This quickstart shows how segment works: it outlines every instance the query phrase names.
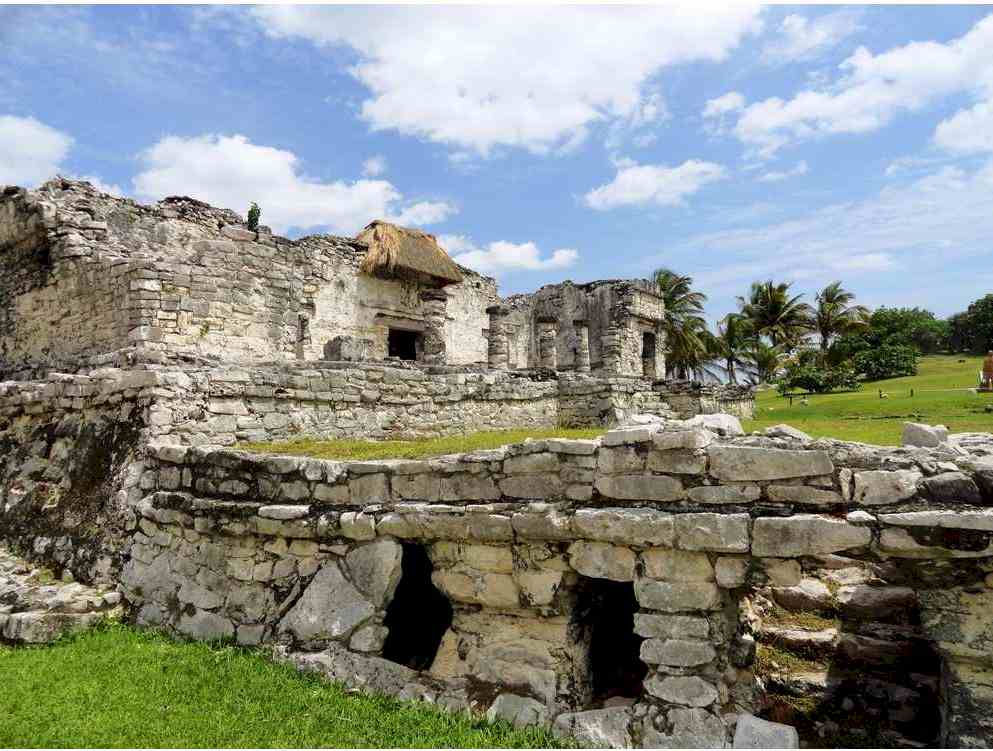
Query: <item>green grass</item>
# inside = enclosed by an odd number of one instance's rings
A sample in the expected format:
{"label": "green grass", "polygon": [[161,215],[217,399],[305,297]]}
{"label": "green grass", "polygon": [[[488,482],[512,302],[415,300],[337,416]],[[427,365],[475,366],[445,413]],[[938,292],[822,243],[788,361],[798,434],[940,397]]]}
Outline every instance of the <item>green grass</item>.
{"label": "green grass", "polygon": [[[982,358],[939,355],[921,358],[917,375],[864,384],[862,392],[810,395],[806,407],[795,398],[792,406],[773,389],[757,394],[755,419],[742,422],[747,431],[760,430],[779,423],[787,423],[815,437],[829,437],[885,445],[899,445],[904,421],[947,425],[952,432],[993,431],[993,413],[984,412],[985,405],[993,404],[993,394],[977,394],[967,390],[975,385]],[[878,398],[879,388],[889,395],[887,399]]]}
{"label": "green grass", "polygon": [[522,442],[528,438],[593,438],[603,434],[607,428],[574,429],[558,428],[525,430],[487,431],[463,435],[404,441],[376,441],[355,439],[325,440],[302,438],[288,441],[247,443],[239,444],[236,448],[254,452],[298,455],[324,459],[367,460],[402,458],[413,459],[496,448],[505,445]]}
{"label": "green grass", "polygon": [[422,704],[405,704],[385,698],[348,694],[340,687],[240,648],[176,641],[156,633],[111,624],[46,647],[0,649],[0,747],[548,747],[556,744],[549,732],[535,729],[515,730],[509,726],[444,713]]}

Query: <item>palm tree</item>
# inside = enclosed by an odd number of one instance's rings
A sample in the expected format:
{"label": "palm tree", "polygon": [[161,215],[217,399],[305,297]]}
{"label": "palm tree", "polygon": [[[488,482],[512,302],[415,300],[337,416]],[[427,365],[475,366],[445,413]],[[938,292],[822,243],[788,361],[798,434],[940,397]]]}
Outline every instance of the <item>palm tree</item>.
{"label": "palm tree", "polygon": [[652,278],[657,290],[665,305],[665,327],[668,349],[666,364],[667,376],[673,374],[682,379],[700,375],[704,372],[708,355],[707,339],[709,335],[702,313],[706,295],[692,289],[692,277],[681,275],[670,269],[660,268],[653,273]]}
{"label": "palm tree", "polygon": [[745,360],[749,367],[753,370],[758,383],[766,383],[773,380],[783,364],[785,356],[779,347],[766,344],[756,337],[752,342],[745,355]]}
{"label": "palm tree", "polygon": [[843,335],[868,325],[870,313],[869,309],[861,305],[853,305],[856,296],[842,287],[839,280],[828,285],[816,295],[817,308],[816,306],[815,325],[820,337],[820,351],[826,352],[833,337]]}
{"label": "palm tree", "polygon": [[717,324],[717,333],[709,337],[710,353],[713,358],[722,362],[725,371],[731,383],[737,383],[736,373],[737,368],[748,365],[747,356],[754,341],[754,334],[750,321],[741,315],[732,313],[728,315]]}
{"label": "palm tree", "polygon": [[748,298],[738,297],[742,315],[749,319],[756,334],[767,336],[773,347],[793,348],[813,326],[814,311],[808,304],[801,302],[802,294],[793,296],[789,294],[791,283],[778,283],[769,280],[765,282],[752,282]]}

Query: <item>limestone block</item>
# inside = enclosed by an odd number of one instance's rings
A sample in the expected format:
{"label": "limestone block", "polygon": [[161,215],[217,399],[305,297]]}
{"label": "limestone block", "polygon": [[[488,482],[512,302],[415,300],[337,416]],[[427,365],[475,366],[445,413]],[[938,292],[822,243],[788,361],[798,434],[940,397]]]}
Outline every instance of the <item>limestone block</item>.
{"label": "limestone block", "polygon": [[511,518],[511,526],[520,538],[540,540],[558,540],[571,539],[573,535],[571,517],[564,514],[553,508],[542,509],[537,508],[526,512],[516,513]]}
{"label": "limestone block", "polygon": [[389,696],[399,696],[406,687],[416,683],[418,676],[417,672],[403,665],[374,656],[357,654],[340,645],[332,643],[327,649],[321,652],[292,652],[287,658],[301,670],[318,672],[331,681],[341,683],[348,687]]}
{"label": "limestone block", "polygon": [[677,478],[662,476],[634,474],[630,475],[600,476],[595,483],[595,488],[602,495],[608,498],[627,500],[651,500],[660,502],[675,501],[686,497],[682,482]]}
{"label": "limestone block", "polygon": [[745,585],[749,568],[749,563],[746,558],[720,557],[715,564],[715,578],[718,585],[723,588],[732,589]]}
{"label": "limestone block", "polygon": [[744,435],[744,431],[741,426],[739,419],[732,415],[720,413],[708,414],[697,415],[683,422],[684,425],[695,427],[701,427],[722,436],[731,437]]}
{"label": "limestone block", "polygon": [[644,682],[645,691],[655,697],[671,703],[694,707],[707,707],[712,705],[718,700],[718,692],[714,685],[696,676],[666,676],[655,674]]}
{"label": "limestone block", "polygon": [[707,641],[682,639],[666,639],[650,638],[641,643],[640,659],[648,665],[664,665],[680,667],[692,667],[706,664],[712,661],[717,655],[714,649]]}
{"label": "limestone block", "polygon": [[570,564],[576,571],[585,576],[622,582],[633,581],[635,573],[636,556],[629,548],[602,543],[580,541],[572,544],[569,549]]}
{"label": "limestone block", "polygon": [[868,506],[881,505],[901,502],[914,496],[922,476],[920,472],[915,470],[896,470],[892,471],[872,470],[854,472],[854,488],[852,500],[856,503]]}
{"label": "limestone block", "polygon": [[370,618],[375,611],[374,605],[354,586],[343,576],[336,562],[328,561],[317,573],[297,601],[280,622],[279,631],[291,633],[300,642],[313,642],[347,637],[361,624]]}
{"label": "limestone block", "polygon": [[432,574],[432,581],[437,588],[456,601],[484,605],[497,608],[516,608],[520,606],[520,597],[517,583],[511,575],[477,571],[462,564],[449,569],[435,570]]}
{"label": "limestone block", "polygon": [[653,435],[653,444],[655,449],[662,451],[677,449],[684,449],[691,450],[704,448],[712,443],[715,435],[709,430],[702,428],[696,428],[691,430],[684,430],[660,432]]}
{"label": "limestone block", "polygon": [[817,506],[828,506],[842,503],[843,499],[840,493],[832,490],[826,490],[806,485],[772,485],[765,490],[768,498],[771,502],[792,503]]}
{"label": "limestone block", "polygon": [[954,503],[974,505],[982,505],[983,500],[975,481],[969,476],[961,472],[949,471],[925,479],[922,484],[925,492],[935,503]]}
{"label": "limestone block", "polygon": [[649,471],[677,474],[704,474],[707,467],[707,459],[706,454],[683,450],[667,450],[665,451],[654,451],[649,454],[647,465]]}
{"label": "limestone block", "polygon": [[265,635],[265,625],[261,624],[244,624],[237,627],[236,632],[236,641],[239,645],[246,646],[256,646],[261,643]]}
{"label": "limestone block", "polygon": [[475,569],[500,573],[512,573],[514,568],[513,551],[508,547],[462,543],[450,541],[441,541],[432,545],[432,559],[450,564],[462,562]]}
{"label": "limestone block", "polygon": [[389,483],[386,474],[373,474],[361,475],[350,480],[348,484],[352,502],[357,505],[367,505],[384,503],[390,501]]}
{"label": "limestone block", "polygon": [[773,518],[765,517],[754,520],[752,550],[754,555],[762,557],[798,557],[808,555],[822,555],[868,545],[872,537],[869,528],[855,526],[843,520],[815,515],[797,515],[787,518]]}
{"label": "limestone block", "polygon": [[873,617],[881,613],[892,614],[902,611],[911,611],[917,607],[918,601],[916,592],[912,588],[895,586],[873,586],[862,584],[840,587],[835,596],[836,602],[844,614],[856,617]]}
{"label": "limestone block", "polygon": [[721,749],[727,747],[727,729],[721,718],[704,709],[698,708],[675,708],[668,711],[668,718],[672,728],[672,734],[665,743],[665,747],[672,748],[700,748]]}
{"label": "limestone block", "polygon": [[835,467],[826,451],[818,450],[793,450],[713,444],[707,448],[710,458],[710,474],[723,481],[763,481],[831,475]]}
{"label": "limestone block", "polygon": [[763,431],[764,435],[776,438],[789,438],[795,440],[807,442],[812,440],[808,434],[787,424],[778,424],[767,428]]}
{"label": "limestone block", "polygon": [[501,693],[486,712],[487,721],[493,722],[499,720],[507,721],[517,728],[522,728],[527,726],[544,724],[547,717],[547,711],[544,705],[530,697],[524,697],[508,693]]}
{"label": "limestone block", "polygon": [[503,470],[507,475],[524,474],[553,473],[559,471],[559,458],[553,453],[534,453],[511,457],[505,460]]}
{"label": "limestone block", "polygon": [[674,582],[694,582],[699,581],[710,582],[714,581],[714,569],[707,555],[703,553],[661,548],[652,548],[642,552],[642,559],[644,566],[644,576],[651,578]]}
{"label": "limestone block", "polygon": [[597,454],[597,469],[601,472],[607,474],[640,472],[645,469],[646,456],[633,446],[619,446],[611,448],[605,447],[600,449]]}
{"label": "limestone block", "polygon": [[510,477],[505,478],[498,483],[500,490],[504,495],[512,498],[535,499],[542,499],[560,496],[562,491],[561,484],[558,474],[535,474]]}
{"label": "limestone block", "polygon": [[643,637],[667,639],[707,639],[709,635],[709,624],[707,619],[695,616],[677,615],[667,615],[644,613],[635,613],[634,618],[634,632]]}
{"label": "limestone block", "polygon": [[592,456],[600,445],[600,440],[580,439],[562,439],[554,438],[547,440],[547,444],[548,450],[557,453],[578,456]]}
{"label": "limestone block", "polygon": [[692,513],[675,515],[675,543],[677,547],[686,550],[704,550],[716,552],[747,552],[749,548],[749,516],[745,514]]}
{"label": "limestone block", "polygon": [[739,713],[737,720],[732,747],[736,749],[742,748],[757,749],[798,749],[800,745],[797,730],[791,726],[764,720],[747,713]]}
{"label": "limestone block", "polygon": [[668,613],[703,610],[717,610],[722,606],[719,591],[715,584],[707,582],[672,583],[643,578],[635,580],[635,593],[638,603],[643,607]]}
{"label": "limestone block", "polygon": [[279,520],[290,520],[308,517],[310,510],[310,506],[304,505],[267,505],[259,508],[257,513],[260,517]]}
{"label": "limestone block", "polygon": [[595,541],[614,542],[623,544],[671,546],[675,536],[673,515],[651,509],[636,509],[608,508],[606,509],[579,509],[572,519],[572,526],[578,536]]}
{"label": "limestone block", "polygon": [[177,625],[177,630],[183,634],[197,640],[208,641],[233,638],[235,632],[234,625],[227,619],[213,613],[197,609],[193,615],[182,614]]}
{"label": "limestone block", "polygon": [[514,578],[519,585],[522,600],[526,605],[535,606],[546,606],[552,603],[562,581],[562,572],[551,570],[540,570],[534,571],[526,570],[516,572]]}
{"label": "limestone block", "polygon": [[388,629],[381,625],[375,624],[371,624],[362,627],[355,631],[349,641],[349,648],[355,651],[366,653],[377,652],[381,651],[386,638],[388,634]]}
{"label": "limestone block", "polygon": [[346,563],[351,581],[369,600],[377,608],[381,608],[391,600],[401,576],[402,547],[392,540],[380,539],[353,549],[346,556]]}
{"label": "limestone block", "polygon": [[687,492],[689,499],[697,503],[716,504],[747,504],[758,500],[761,495],[761,488],[757,485],[718,485],[714,486],[702,486],[690,488]]}
{"label": "limestone block", "polygon": [[570,738],[581,748],[632,748],[633,741],[630,730],[631,710],[627,707],[610,707],[573,713],[563,713],[556,718],[553,728],[557,734]]}
{"label": "limestone block", "polygon": [[902,446],[936,447],[946,442],[948,437],[948,430],[944,425],[935,426],[906,422],[903,429],[902,440]]}
{"label": "limestone block", "polygon": [[773,559],[761,559],[762,568],[770,585],[780,587],[792,587],[800,584],[802,577],[802,572],[798,561],[791,559]]}
{"label": "limestone block", "polygon": [[608,447],[626,444],[646,442],[652,440],[653,436],[657,431],[659,426],[656,424],[637,427],[628,427],[611,430],[606,433],[602,439],[602,446]]}
{"label": "limestone block", "polygon": [[339,522],[342,535],[350,539],[359,540],[370,540],[374,539],[376,534],[375,517],[370,514],[366,514],[361,512],[343,512],[339,518]]}
{"label": "limestone block", "polygon": [[948,510],[939,510],[884,514],[879,514],[879,520],[885,524],[903,527],[919,527],[970,530],[993,531],[993,509],[971,510],[960,511]]}
{"label": "limestone block", "polygon": [[774,588],[772,592],[774,600],[783,607],[789,610],[803,611],[812,610],[824,610],[833,606],[833,598],[827,586],[820,579],[804,578],[795,586]]}

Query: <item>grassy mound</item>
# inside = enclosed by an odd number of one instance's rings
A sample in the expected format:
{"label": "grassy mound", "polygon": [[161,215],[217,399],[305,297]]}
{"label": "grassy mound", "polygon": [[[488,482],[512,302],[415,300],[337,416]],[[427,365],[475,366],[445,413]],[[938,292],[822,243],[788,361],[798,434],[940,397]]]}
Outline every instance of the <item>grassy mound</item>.
{"label": "grassy mound", "polygon": [[[756,419],[742,422],[746,431],[758,430],[780,423],[787,423],[816,437],[828,437],[886,445],[899,445],[904,422],[908,421],[947,425],[952,432],[980,431],[993,433],[993,413],[985,412],[985,406],[993,404],[993,394],[978,394],[969,390],[975,386],[982,358],[941,355],[921,358],[917,375],[869,383],[859,392],[808,396],[807,406],[795,398],[791,405],[773,389],[758,393],[756,404]],[[879,397],[880,389],[888,396],[883,399]]]}
{"label": "grassy mound", "polygon": [[324,459],[351,460],[372,460],[402,458],[413,459],[496,448],[506,445],[523,442],[527,438],[539,439],[548,438],[594,438],[604,433],[607,428],[574,429],[560,428],[496,431],[484,431],[471,434],[403,441],[376,441],[356,439],[322,440],[303,438],[289,441],[248,443],[239,444],[236,448],[261,453],[289,454]]}
{"label": "grassy mound", "polygon": [[348,694],[340,687],[239,648],[176,641],[155,633],[114,625],[91,631],[45,648],[0,648],[0,708],[0,747],[547,747],[556,744],[550,733],[533,729],[523,730],[440,712],[425,705],[401,703],[390,699]]}

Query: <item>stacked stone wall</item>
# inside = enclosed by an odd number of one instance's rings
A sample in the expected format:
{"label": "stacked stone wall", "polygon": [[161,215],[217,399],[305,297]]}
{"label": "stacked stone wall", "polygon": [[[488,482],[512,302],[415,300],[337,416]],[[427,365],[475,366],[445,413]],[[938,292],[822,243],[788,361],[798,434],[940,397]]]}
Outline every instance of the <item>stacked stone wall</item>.
{"label": "stacked stone wall", "polygon": [[[900,584],[920,599],[923,632],[943,659],[944,745],[989,744],[990,627],[986,578],[993,568],[993,467],[988,456],[958,448],[890,449],[777,435],[721,439],[701,427],[670,420],[664,430],[655,425],[610,431],[601,441],[536,440],[497,450],[418,461],[344,462],[262,456],[205,447],[158,446],[140,481],[147,494],[138,507],[141,520],[124,578],[125,591],[142,621],[200,637],[227,636],[251,643],[274,640],[284,645],[286,659],[352,685],[435,701],[453,708],[471,706],[519,722],[552,721],[584,742],[656,746],[728,744],[738,719],[761,705],[756,676],[754,596],[764,586],[794,586],[806,572],[831,561],[895,562]],[[638,608],[634,623],[646,674],[641,693],[622,703],[591,704],[589,641],[577,624],[576,601],[583,580],[630,583]],[[433,584],[453,604],[453,619],[429,670],[415,671],[380,657],[392,592],[401,576],[402,543],[424,545],[434,563]],[[889,593],[892,582],[868,579],[857,589],[864,602]]]}

